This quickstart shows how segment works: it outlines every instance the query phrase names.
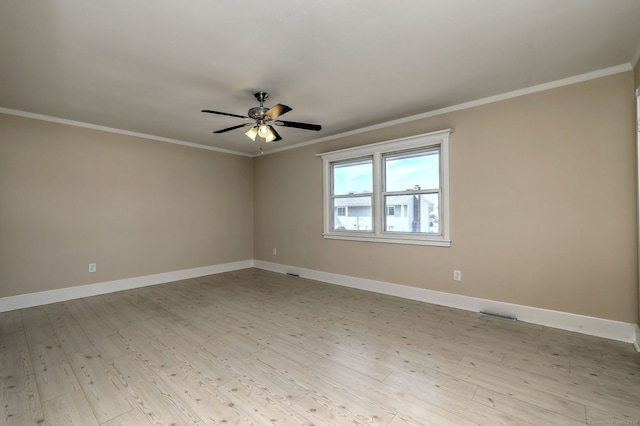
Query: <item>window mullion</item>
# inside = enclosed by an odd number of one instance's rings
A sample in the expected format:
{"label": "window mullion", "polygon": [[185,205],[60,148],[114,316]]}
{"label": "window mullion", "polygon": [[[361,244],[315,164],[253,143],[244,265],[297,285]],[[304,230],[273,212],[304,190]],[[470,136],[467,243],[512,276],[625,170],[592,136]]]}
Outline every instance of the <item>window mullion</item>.
{"label": "window mullion", "polygon": [[382,194],[384,177],[381,156],[381,152],[375,152],[373,156],[373,198],[372,202],[374,207],[374,219],[372,223],[374,223],[374,233],[377,237],[382,233],[384,222],[384,204]]}

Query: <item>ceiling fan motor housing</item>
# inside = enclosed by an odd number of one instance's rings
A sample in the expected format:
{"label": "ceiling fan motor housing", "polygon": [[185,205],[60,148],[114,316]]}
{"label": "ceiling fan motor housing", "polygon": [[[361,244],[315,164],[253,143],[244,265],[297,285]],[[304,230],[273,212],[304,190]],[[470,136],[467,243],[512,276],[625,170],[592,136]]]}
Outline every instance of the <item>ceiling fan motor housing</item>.
{"label": "ceiling fan motor housing", "polygon": [[251,108],[248,112],[248,116],[252,118],[257,120],[261,120],[265,118],[265,113],[270,109],[263,106],[264,101],[269,97],[268,92],[260,91],[253,94],[260,103],[260,106]]}
{"label": "ceiling fan motor housing", "polygon": [[248,110],[248,116],[253,119],[260,120],[265,118],[265,113],[270,109],[266,107],[261,106],[259,107],[254,107]]}

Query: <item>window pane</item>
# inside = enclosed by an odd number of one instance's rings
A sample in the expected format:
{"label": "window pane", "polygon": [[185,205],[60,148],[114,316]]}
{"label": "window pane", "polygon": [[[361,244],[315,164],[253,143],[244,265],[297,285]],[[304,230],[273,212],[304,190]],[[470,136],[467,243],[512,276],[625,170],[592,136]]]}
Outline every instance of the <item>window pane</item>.
{"label": "window pane", "polygon": [[333,182],[332,195],[343,195],[369,193],[373,193],[373,167],[371,158],[346,162],[332,164],[332,174]]}
{"label": "window pane", "polygon": [[372,197],[367,196],[365,197],[356,197],[334,198],[332,207],[333,215],[333,230],[338,231],[372,231]]}
{"label": "window pane", "polygon": [[394,206],[394,216],[385,215],[385,232],[422,233],[439,233],[439,224],[440,220],[438,200],[438,194],[417,194],[413,195],[407,195],[385,196],[385,211]]}
{"label": "window pane", "polygon": [[439,150],[431,150],[427,151],[398,153],[384,156],[385,174],[385,192],[404,191],[415,189],[434,189],[439,188],[440,184],[439,159]]}

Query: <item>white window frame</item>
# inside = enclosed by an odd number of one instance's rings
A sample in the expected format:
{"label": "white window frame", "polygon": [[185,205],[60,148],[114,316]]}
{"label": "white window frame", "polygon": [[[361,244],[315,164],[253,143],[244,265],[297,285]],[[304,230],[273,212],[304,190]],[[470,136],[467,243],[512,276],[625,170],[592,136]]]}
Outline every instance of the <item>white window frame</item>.
{"label": "white window frame", "polygon": [[[451,243],[450,235],[449,180],[449,137],[453,130],[447,129],[440,131],[434,132],[346,149],[319,154],[323,161],[323,182],[324,238],[329,239],[365,241],[405,244],[426,245],[449,247]],[[383,155],[404,150],[425,149],[438,147],[440,151],[440,196],[439,204],[440,215],[440,234],[393,233],[384,231],[384,222],[385,218],[383,190]],[[332,163],[343,161],[354,160],[365,157],[373,157],[373,171],[372,218],[373,230],[369,232],[353,232],[332,230],[332,212],[331,193],[332,189],[331,174]]]}

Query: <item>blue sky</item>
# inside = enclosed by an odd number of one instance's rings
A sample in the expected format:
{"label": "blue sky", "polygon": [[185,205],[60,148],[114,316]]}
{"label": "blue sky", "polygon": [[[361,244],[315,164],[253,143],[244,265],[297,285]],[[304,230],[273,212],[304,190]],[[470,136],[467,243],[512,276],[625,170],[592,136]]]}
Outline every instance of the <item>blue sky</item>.
{"label": "blue sky", "polygon": [[354,165],[339,166],[334,168],[334,195],[342,195],[352,193],[372,192],[372,162],[369,161]]}
{"label": "blue sky", "polygon": [[[418,185],[422,188],[437,188],[439,184],[439,176],[438,169],[439,155],[435,152],[425,155],[406,157],[390,158],[386,160],[387,190],[392,191],[403,191]],[[334,190],[336,195],[341,195],[352,193],[372,192],[372,163],[369,159],[358,163],[334,167]]]}

